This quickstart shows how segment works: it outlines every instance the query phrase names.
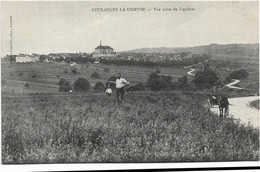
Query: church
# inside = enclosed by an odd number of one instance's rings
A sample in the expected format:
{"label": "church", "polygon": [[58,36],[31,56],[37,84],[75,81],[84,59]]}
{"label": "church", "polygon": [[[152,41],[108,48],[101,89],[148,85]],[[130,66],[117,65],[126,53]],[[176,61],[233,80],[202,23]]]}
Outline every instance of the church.
{"label": "church", "polygon": [[116,54],[113,48],[109,46],[103,46],[100,40],[100,44],[99,46],[95,48],[95,50],[92,55],[92,57],[97,59],[101,59],[109,57],[115,57],[116,55]]}

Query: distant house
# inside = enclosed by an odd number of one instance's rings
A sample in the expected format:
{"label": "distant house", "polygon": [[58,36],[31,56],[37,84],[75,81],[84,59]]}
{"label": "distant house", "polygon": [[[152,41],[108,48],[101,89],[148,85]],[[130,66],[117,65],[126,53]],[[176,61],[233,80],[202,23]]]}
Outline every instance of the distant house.
{"label": "distant house", "polygon": [[101,41],[99,46],[95,48],[95,50],[92,55],[92,57],[97,59],[109,57],[115,57],[116,55],[116,54],[113,48],[109,46],[103,46],[101,43]]}
{"label": "distant house", "polygon": [[35,62],[39,60],[39,56],[38,55],[34,55],[30,56],[27,54],[20,54],[16,56],[16,60],[14,60],[18,63],[24,63],[31,62]]}

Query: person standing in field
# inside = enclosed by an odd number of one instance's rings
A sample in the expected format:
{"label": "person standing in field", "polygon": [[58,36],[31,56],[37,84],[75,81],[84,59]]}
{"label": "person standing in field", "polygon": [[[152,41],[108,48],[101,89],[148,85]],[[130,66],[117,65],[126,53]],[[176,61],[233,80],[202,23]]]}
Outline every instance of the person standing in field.
{"label": "person standing in field", "polygon": [[118,73],[118,76],[115,82],[113,81],[109,81],[116,84],[117,96],[117,98],[119,102],[124,98],[125,90],[125,86],[129,84],[129,82],[125,80],[125,79],[121,77],[121,73]]}
{"label": "person standing in field", "polygon": [[108,96],[108,97],[112,94],[112,90],[110,86],[110,82],[108,82],[106,89],[106,91],[105,91]]}

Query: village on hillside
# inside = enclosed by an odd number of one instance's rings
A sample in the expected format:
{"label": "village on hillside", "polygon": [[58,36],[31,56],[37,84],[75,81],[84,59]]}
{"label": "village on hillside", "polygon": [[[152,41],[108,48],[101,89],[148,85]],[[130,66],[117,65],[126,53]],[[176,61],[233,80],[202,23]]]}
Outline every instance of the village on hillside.
{"label": "village on hillside", "polygon": [[188,52],[172,53],[142,53],[120,52],[116,52],[111,46],[103,45],[102,44],[100,40],[100,45],[96,47],[92,53],[81,52],[71,53],[50,53],[46,55],[44,54],[38,54],[34,53],[30,54],[22,54],[22,53],[15,55],[7,55],[1,59],[3,60],[1,61],[10,61],[18,63],[25,63],[41,61],[41,62],[62,61],[69,62],[74,59],[83,59],[78,61],[83,61],[87,59],[94,62],[95,63],[99,63],[100,60],[113,60],[136,61],[153,62],[176,61],[183,61],[181,60],[192,58],[192,53]]}

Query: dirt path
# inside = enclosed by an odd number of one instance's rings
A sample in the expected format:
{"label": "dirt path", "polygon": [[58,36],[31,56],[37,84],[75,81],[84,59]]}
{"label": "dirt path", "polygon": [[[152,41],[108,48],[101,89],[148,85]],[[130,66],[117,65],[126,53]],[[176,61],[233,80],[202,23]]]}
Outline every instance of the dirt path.
{"label": "dirt path", "polygon": [[[260,117],[259,110],[257,109],[252,107],[251,108],[249,104],[251,101],[258,100],[260,99],[260,97],[258,96],[253,96],[249,97],[231,98],[229,100],[230,106],[230,110],[229,117],[234,117],[235,119],[239,119],[242,121],[240,122],[246,124],[249,122],[256,128],[260,128],[259,121],[259,115]],[[210,109],[215,113],[219,115],[219,109],[215,107]]]}
{"label": "dirt path", "polygon": [[234,85],[240,82],[240,80],[233,79],[234,81],[224,86],[230,87],[228,88],[239,89],[244,89],[244,88],[233,86]]}
{"label": "dirt path", "polygon": [[191,73],[195,71],[195,69],[191,68],[189,69],[192,69],[188,72],[187,73],[188,75],[195,76],[195,74]]}

